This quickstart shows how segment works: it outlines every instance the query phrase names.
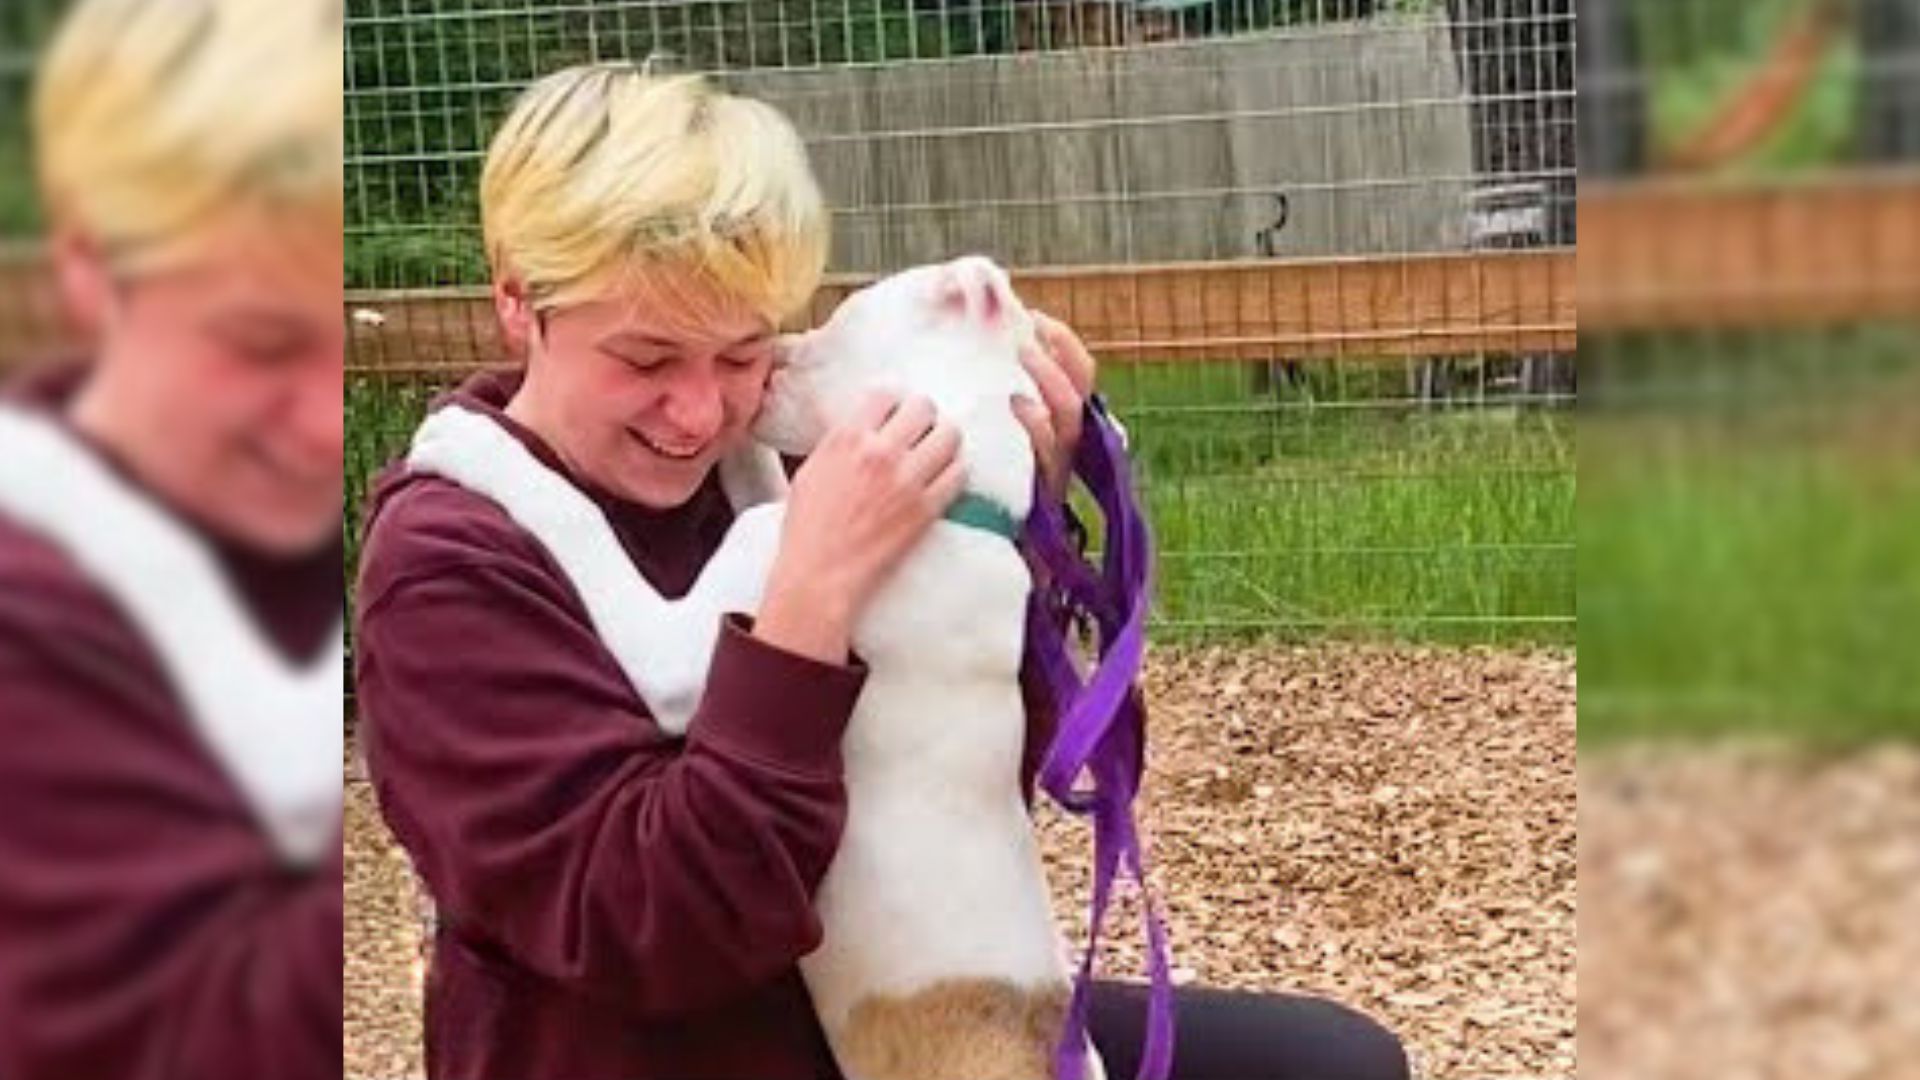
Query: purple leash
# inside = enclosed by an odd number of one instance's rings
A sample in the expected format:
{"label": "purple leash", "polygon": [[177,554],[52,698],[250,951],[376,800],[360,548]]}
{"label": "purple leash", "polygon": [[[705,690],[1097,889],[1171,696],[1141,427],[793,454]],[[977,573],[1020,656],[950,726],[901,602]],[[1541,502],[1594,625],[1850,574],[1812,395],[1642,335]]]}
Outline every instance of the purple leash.
{"label": "purple leash", "polygon": [[[1105,523],[1101,566],[1097,574],[1070,545],[1064,509],[1037,497],[1023,534],[1028,547],[1046,568],[1049,581],[1028,603],[1027,640],[1060,712],[1059,725],[1038,776],[1038,785],[1070,813],[1093,818],[1095,861],[1088,946],[1076,974],[1065,1032],[1056,1054],[1056,1080],[1079,1080],[1083,1075],[1092,974],[1114,882],[1123,871],[1135,880],[1142,894],[1150,982],[1145,1043],[1136,1080],[1167,1080],[1171,1066],[1174,1033],[1173,992],[1165,931],[1147,886],[1145,858],[1131,810],[1144,773],[1144,711],[1135,687],[1141,668],[1152,577],[1152,544],[1143,513],[1136,500],[1124,440],[1098,394],[1089,399],[1083,436],[1075,455],[1074,472],[1093,495]],[[1091,619],[1097,631],[1097,663],[1084,685],[1067,651],[1067,636],[1076,616]],[[1076,786],[1083,772],[1092,780],[1087,787]]]}

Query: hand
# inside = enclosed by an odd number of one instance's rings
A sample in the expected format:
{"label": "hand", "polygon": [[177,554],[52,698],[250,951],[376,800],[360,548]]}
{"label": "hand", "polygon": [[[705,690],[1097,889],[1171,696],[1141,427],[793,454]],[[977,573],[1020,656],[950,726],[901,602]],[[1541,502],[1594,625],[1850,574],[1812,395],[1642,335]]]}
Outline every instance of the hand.
{"label": "hand", "polygon": [[939,421],[931,402],[921,396],[899,401],[888,394],[870,394],[847,421],[829,430],[793,478],[781,541],[754,633],[787,650],[835,664],[846,660],[853,621],[893,569],[960,494],[965,482],[959,431]]}
{"label": "hand", "polygon": [[1022,363],[1039,388],[1043,404],[1021,397],[1014,398],[1015,415],[1028,431],[1035,449],[1037,466],[1045,492],[1057,501],[1066,497],[1073,459],[1081,436],[1085,402],[1094,390],[1097,363],[1070,327],[1036,310],[1033,314],[1038,347],[1022,353]]}

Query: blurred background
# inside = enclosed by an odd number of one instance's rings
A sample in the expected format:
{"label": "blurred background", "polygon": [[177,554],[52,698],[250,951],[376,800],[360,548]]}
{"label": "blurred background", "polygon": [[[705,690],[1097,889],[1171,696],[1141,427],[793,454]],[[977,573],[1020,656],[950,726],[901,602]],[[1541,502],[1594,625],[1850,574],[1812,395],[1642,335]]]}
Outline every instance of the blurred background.
{"label": "blurred background", "polygon": [[1675,0],[1657,5],[1598,0],[1582,6],[1582,168],[1581,335],[1590,415],[1581,440],[1580,644],[1586,668],[1582,720],[1594,734],[1772,726],[1837,739],[1911,729],[1920,708],[1920,686],[1904,669],[1913,643],[1892,624],[1918,598],[1912,457],[1920,442],[1920,328],[1920,6],[1879,0]]}
{"label": "blurred background", "polygon": [[1582,0],[1579,13],[1581,426],[1578,460],[1580,715],[1580,1073],[1597,1077],[1920,1077],[1920,1011],[1909,991],[1920,945],[1920,682],[1913,677],[1913,613],[1920,608],[1920,4],[1904,0]]}
{"label": "blurred background", "polygon": [[58,351],[73,343],[61,319],[49,279],[41,270],[37,241],[41,220],[28,136],[28,109],[35,58],[66,6],[65,0],[9,0],[0,7],[0,373],[12,364]]}

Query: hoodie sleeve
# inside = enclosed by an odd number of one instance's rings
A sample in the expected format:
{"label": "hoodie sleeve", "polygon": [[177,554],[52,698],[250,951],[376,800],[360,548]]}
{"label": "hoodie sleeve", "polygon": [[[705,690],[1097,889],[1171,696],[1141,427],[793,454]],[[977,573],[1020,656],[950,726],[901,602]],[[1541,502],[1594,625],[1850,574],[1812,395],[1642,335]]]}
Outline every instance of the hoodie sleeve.
{"label": "hoodie sleeve", "polygon": [[369,539],[358,597],[356,658],[361,734],[383,811],[448,919],[546,978],[588,993],[607,993],[656,1018],[709,1008],[785,974],[822,937],[811,899],[837,847],[847,808],[839,743],[865,678],[861,667],[820,664],[761,643],[743,618],[730,618],[713,657],[708,689],[683,742],[663,735],[596,638],[573,590],[531,538],[479,498],[430,480],[417,482],[385,506]]}

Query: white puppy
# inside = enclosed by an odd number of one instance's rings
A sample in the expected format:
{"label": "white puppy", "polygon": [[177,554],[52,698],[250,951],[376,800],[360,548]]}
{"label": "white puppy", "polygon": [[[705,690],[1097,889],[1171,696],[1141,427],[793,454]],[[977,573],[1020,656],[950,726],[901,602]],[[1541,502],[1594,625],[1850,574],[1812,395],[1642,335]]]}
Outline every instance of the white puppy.
{"label": "white puppy", "polygon": [[[850,804],[842,845],[816,899],[826,940],[800,964],[839,1063],[852,1080],[1050,1080],[1070,987],[1032,826],[1018,783],[1026,720],[1018,683],[1030,572],[1009,538],[975,525],[941,521],[871,602],[854,631],[854,647],[871,671],[843,744]],[[781,452],[801,455],[873,388],[925,395],[962,432],[969,493],[1018,523],[1030,508],[1033,450],[1010,405],[1013,395],[1039,397],[1018,359],[1034,328],[1000,268],[980,257],[898,273],[848,298],[824,326],[802,339],[777,375],[756,435]],[[783,509],[778,503],[746,511],[694,590],[705,610],[754,609],[777,543]],[[1103,1075],[1090,1049],[1090,1078]]]}
{"label": "white puppy", "polygon": [[[850,805],[845,837],[817,899],[826,942],[801,965],[837,1058],[853,1078],[1049,1078],[1066,1013],[1069,983],[1032,826],[1017,784],[1026,723],[1018,681],[1031,576],[1011,539],[979,526],[945,521],[936,525],[869,606],[855,630],[854,647],[872,670],[844,742]],[[1021,522],[1030,508],[1033,447],[1011,409],[1013,395],[1039,397],[1018,359],[1034,328],[999,267],[979,257],[899,273],[847,299],[822,328],[807,336],[776,379],[756,435],[784,453],[803,452],[873,388],[926,395],[963,436],[969,495]]]}

